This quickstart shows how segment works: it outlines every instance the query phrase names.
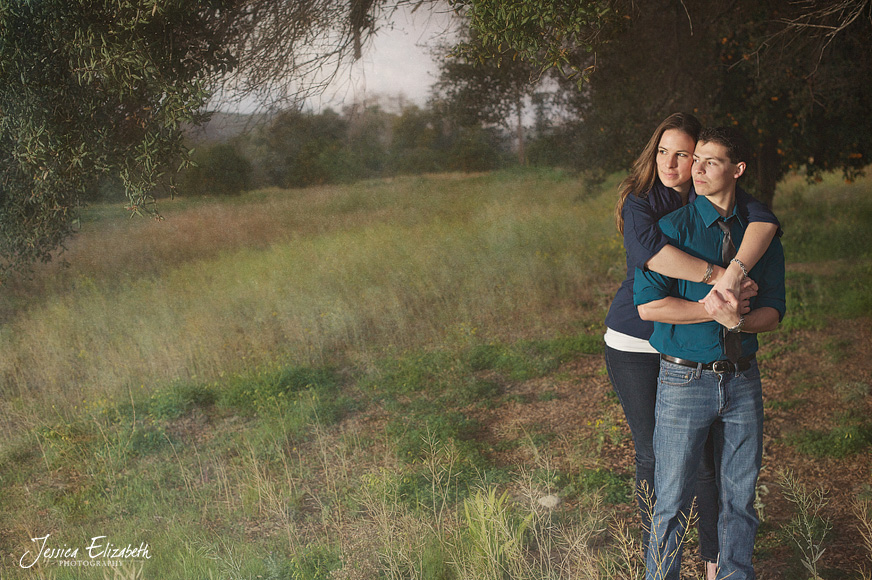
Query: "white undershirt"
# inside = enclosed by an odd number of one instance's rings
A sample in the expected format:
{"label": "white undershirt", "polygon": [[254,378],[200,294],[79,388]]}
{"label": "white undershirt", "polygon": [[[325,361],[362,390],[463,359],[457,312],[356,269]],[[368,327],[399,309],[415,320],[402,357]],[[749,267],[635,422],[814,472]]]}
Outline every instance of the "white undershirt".
{"label": "white undershirt", "polygon": [[645,353],[657,354],[659,352],[652,347],[648,341],[619,332],[607,327],[604,337],[606,345],[615,350],[624,352]]}

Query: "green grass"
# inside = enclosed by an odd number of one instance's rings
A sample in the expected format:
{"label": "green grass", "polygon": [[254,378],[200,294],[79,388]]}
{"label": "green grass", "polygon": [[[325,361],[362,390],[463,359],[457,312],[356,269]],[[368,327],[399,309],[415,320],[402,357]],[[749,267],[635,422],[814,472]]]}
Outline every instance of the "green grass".
{"label": "green grass", "polygon": [[[864,404],[870,393],[870,385],[864,382],[839,382],[831,387],[835,393],[842,401],[846,410],[833,419],[835,424],[830,430],[815,429],[796,432],[787,437],[787,441],[802,453],[818,457],[830,457],[839,459],[865,452],[872,444],[872,423],[865,412]],[[835,357],[834,363],[842,362],[843,356]]]}
{"label": "green grass", "polygon": [[799,272],[787,272],[787,299],[791,309],[784,321],[785,330],[806,329],[820,329],[827,320],[833,317],[847,319],[865,316],[872,310],[872,292],[865,283],[872,275],[868,258],[858,262],[851,261],[817,266],[820,272],[811,273]]}
{"label": "green grass", "polygon": [[341,555],[339,548],[316,544],[307,547],[299,554],[289,559],[282,558],[272,554],[267,557],[266,564],[266,574],[262,577],[273,580],[303,578],[313,580],[330,580],[332,571],[341,568]]}
{"label": "green grass", "polygon": [[765,408],[776,410],[790,410],[802,407],[807,401],[800,398],[793,398],[788,400],[776,401],[766,401],[764,404]]}
{"label": "green grass", "polygon": [[785,255],[788,264],[804,263],[808,267],[801,272],[788,272],[788,292],[789,314],[784,323],[787,329],[820,328],[823,321],[831,317],[848,319],[868,315],[872,310],[872,289],[867,282],[872,276],[872,199],[862,193],[868,188],[868,178],[849,184],[842,183],[834,176],[827,176],[823,183],[811,187],[798,177],[793,177],[781,184],[775,208],[784,226]]}
{"label": "green grass", "polygon": [[834,174],[826,178],[823,183],[812,186],[804,183],[800,177],[791,177],[781,184],[775,207],[785,227],[785,240],[791,240],[786,249],[788,261],[809,262],[818,262],[830,260],[846,260],[868,258],[872,249],[872,201],[862,194],[868,186],[868,178],[849,184],[840,181]]}
{"label": "green grass", "polygon": [[630,474],[618,473],[602,468],[583,468],[577,473],[566,476],[566,487],[563,492],[567,496],[589,495],[598,493],[602,495],[605,504],[624,504],[633,503],[635,478]]}
{"label": "green grass", "polygon": [[817,457],[829,457],[839,459],[852,455],[865,452],[872,444],[872,422],[863,422],[837,426],[829,430],[808,430],[788,437],[788,442],[796,448],[799,452]]}

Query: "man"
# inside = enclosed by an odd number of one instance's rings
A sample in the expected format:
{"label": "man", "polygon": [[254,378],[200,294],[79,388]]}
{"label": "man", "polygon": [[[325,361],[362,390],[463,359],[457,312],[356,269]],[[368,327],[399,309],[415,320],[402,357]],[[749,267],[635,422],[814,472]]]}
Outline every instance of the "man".
{"label": "man", "polygon": [[[761,381],[754,354],[759,346],[755,334],[776,329],[785,311],[784,258],[780,241],[777,237],[751,272],[744,273],[758,284],[758,295],[751,299],[750,310],[744,317],[738,298],[728,291],[727,295],[713,294],[703,302],[711,287],[706,284],[673,279],[650,271],[637,270],[633,295],[641,317],[656,323],[650,342],[661,354],[654,439],[656,500],[647,559],[647,580],[678,580],[683,542],[698,464],[710,428],[714,437],[720,495],[718,579],[742,580],[756,578],[751,561],[755,534],[759,523],[754,508],[755,490],[761,464],[763,414]],[[730,260],[730,244],[739,247],[747,224],[735,210],[736,183],[745,170],[750,150],[740,132],[728,127],[703,130],[694,152],[693,179],[697,197],[694,202],[662,218],[660,228],[673,245],[705,260],[728,267]],[[732,238],[725,243],[725,228]]]}

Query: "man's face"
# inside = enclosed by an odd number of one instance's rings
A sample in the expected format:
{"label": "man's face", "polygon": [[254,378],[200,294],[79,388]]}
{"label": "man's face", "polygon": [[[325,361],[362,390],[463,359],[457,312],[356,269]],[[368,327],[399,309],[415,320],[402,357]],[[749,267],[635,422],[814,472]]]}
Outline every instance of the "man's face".
{"label": "man's face", "polygon": [[696,146],[694,153],[693,172],[693,180],[696,193],[705,196],[731,191],[737,180],[745,170],[745,163],[741,162],[737,164],[732,163],[728,156],[726,147],[718,143],[699,141]]}

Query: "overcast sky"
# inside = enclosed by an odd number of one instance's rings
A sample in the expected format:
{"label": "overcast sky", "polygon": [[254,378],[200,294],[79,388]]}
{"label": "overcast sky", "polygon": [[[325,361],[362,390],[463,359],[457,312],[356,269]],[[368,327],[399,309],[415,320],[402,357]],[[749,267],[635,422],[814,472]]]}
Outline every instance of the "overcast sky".
{"label": "overcast sky", "polygon": [[393,17],[393,26],[383,24],[372,39],[364,47],[362,58],[338,76],[335,82],[321,99],[312,101],[311,105],[316,109],[331,107],[338,109],[344,104],[349,104],[378,96],[395,97],[399,96],[418,105],[425,105],[431,85],[435,82],[438,67],[430,53],[430,48],[438,36],[443,35],[448,28],[450,18],[447,13],[433,12],[426,8],[413,13],[406,9],[397,12]]}
{"label": "overcast sky", "polygon": [[[343,65],[323,94],[308,98],[303,108],[319,112],[327,108],[340,112],[345,105],[380,98],[379,104],[392,113],[395,105],[412,103],[424,106],[438,74],[438,65],[433,59],[432,50],[438,42],[446,43],[450,37],[451,14],[446,8],[434,8],[438,3],[423,3],[420,10],[413,11],[406,5],[390,15],[381,17],[376,33],[364,43],[361,58],[357,61]],[[224,100],[219,92],[211,105],[218,110],[247,113],[268,108],[271,103],[260,102],[257,97]]]}

